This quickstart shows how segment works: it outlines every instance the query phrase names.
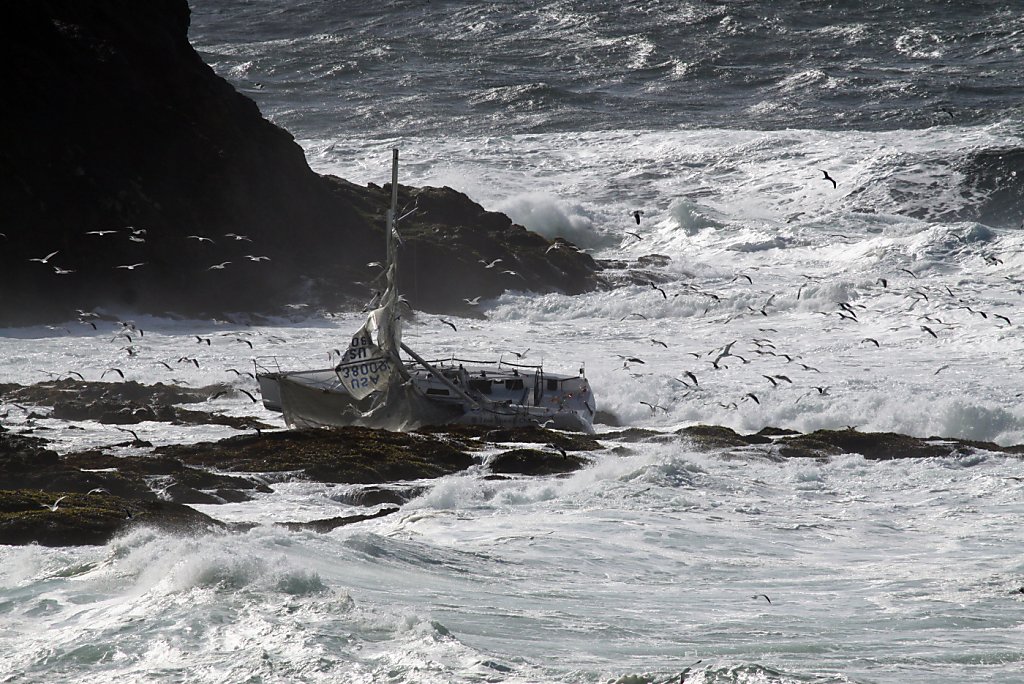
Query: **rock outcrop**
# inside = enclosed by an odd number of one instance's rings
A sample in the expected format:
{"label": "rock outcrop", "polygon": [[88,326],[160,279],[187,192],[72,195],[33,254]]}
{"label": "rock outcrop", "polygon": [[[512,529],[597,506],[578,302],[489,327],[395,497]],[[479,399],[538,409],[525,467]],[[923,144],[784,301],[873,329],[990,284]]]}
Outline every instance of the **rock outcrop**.
{"label": "rock outcrop", "polygon": [[[384,257],[384,217],[390,194],[389,187],[360,187],[338,178],[314,174],[291,135],[265,120],[254,103],[237,92],[206,65],[187,40],[190,15],[187,0],[157,0],[141,3],[124,0],[42,0],[6,6],[0,29],[0,60],[6,71],[3,122],[0,131],[0,269],[0,324],[67,316],[76,309],[104,306],[150,312],[170,311],[193,315],[231,311],[271,311],[295,300],[333,308],[368,297],[376,272],[365,264]],[[403,205],[418,200],[418,212],[403,223],[404,292],[417,308],[435,311],[461,306],[463,297],[496,295],[505,289],[578,292],[597,286],[596,265],[590,257],[568,248],[546,252],[549,242],[448,188],[401,188]],[[501,258],[515,276],[484,268],[477,260]]]}

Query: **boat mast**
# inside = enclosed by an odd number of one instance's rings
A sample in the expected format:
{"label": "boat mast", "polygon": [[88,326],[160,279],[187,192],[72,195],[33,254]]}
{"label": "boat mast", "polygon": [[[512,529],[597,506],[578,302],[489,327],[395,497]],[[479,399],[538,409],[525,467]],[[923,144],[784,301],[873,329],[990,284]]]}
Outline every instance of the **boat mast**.
{"label": "boat mast", "polygon": [[[393,247],[395,228],[394,224],[397,219],[398,181],[398,160],[399,152],[398,148],[393,148],[392,180],[391,189],[391,204],[387,214],[387,243],[386,241],[389,275],[395,276],[391,287],[397,287],[397,266],[391,262],[394,254]],[[400,347],[419,364],[424,367],[451,390],[475,408],[480,408],[481,402],[467,394],[464,390],[450,381],[437,369],[432,366],[403,342]],[[397,349],[395,359],[405,375],[403,366],[397,358]]]}
{"label": "boat mast", "polygon": [[391,200],[390,207],[387,213],[386,227],[387,231],[386,242],[386,252],[389,270],[393,265],[391,262],[393,251],[393,245],[398,196],[398,164],[399,150],[397,147],[392,149],[393,155],[391,189]]}

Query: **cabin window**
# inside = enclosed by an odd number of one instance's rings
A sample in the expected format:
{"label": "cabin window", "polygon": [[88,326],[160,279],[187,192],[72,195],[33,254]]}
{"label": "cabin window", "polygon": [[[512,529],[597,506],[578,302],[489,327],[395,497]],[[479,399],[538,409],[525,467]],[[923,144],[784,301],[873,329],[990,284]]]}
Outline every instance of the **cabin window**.
{"label": "cabin window", "polygon": [[522,390],[524,386],[522,379],[505,379],[505,388],[508,390]]}
{"label": "cabin window", "polygon": [[469,387],[474,390],[478,391],[485,394],[492,394],[492,387],[491,380],[486,378],[471,378],[469,381]]}
{"label": "cabin window", "polygon": [[554,379],[547,379],[547,390],[552,391],[557,391],[559,388],[558,380]]}
{"label": "cabin window", "polygon": [[425,391],[427,395],[440,395],[447,396],[451,393],[446,389],[433,388],[429,388]]}

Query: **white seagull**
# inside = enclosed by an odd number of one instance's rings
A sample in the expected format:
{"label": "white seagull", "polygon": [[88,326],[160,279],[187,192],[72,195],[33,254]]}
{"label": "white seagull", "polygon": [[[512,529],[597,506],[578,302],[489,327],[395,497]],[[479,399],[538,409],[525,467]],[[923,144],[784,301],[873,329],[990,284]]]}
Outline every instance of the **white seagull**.
{"label": "white seagull", "polygon": [[137,268],[143,266],[147,262],[140,262],[135,264],[125,265],[121,265],[114,267],[117,269],[135,270]]}
{"label": "white seagull", "polygon": [[66,496],[62,496],[55,501],[52,505],[44,504],[39,504],[43,507],[48,509],[52,512],[57,512],[60,502],[66,498]]}
{"label": "white seagull", "polygon": [[32,262],[33,261],[42,263],[47,264],[52,257],[59,253],[59,250],[53,252],[42,258],[30,258],[28,261]]}

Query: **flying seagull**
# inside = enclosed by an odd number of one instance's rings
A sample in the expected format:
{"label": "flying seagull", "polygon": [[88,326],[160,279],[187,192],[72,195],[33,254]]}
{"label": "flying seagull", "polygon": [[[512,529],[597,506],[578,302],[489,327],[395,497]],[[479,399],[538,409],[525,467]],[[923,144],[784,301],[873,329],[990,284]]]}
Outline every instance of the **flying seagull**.
{"label": "flying seagull", "polygon": [[147,262],[140,262],[135,264],[127,265],[120,265],[115,267],[115,269],[119,269],[134,270],[139,267],[143,266]]}
{"label": "flying seagull", "polygon": [[138,436],[136,432],[130,429],[118,427],[119,426],[113,426],[118,430],[132,435],[135,442],[141,441]]}
{"label": "flying seagull", "polygon": [[833,185],[834,190],[837,186],[837,184],[835,180],[829,175],[827,171],[823,170],[821,170],[823,174],[823,179],[830,181]]}
{"label": "flying seagull", "polygon": [[46,256],[42,258],[30,258],[28,261],[32,262],[33,261],[42,263],[47,264],[52,257],[59,253],[59,250],[52,252]]}
{"label": "flying seagull", "polygon": [[457,328],[454,323],[445,319],[439,317],[439,321],[444,324],[449,326],[456,332],[458,331]]}
{"label": "flying seagull", "polygon": [[53,504],[39,504],[43,507],[48,509],[52,512],[56,512],[61,501],[68,497],[62,496],[56,500]]}

